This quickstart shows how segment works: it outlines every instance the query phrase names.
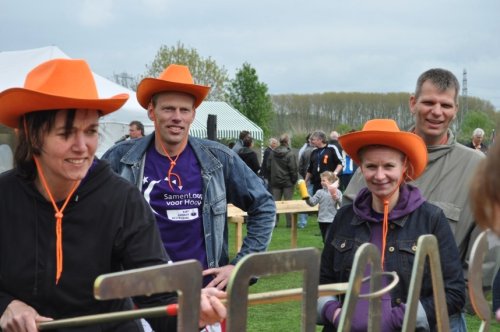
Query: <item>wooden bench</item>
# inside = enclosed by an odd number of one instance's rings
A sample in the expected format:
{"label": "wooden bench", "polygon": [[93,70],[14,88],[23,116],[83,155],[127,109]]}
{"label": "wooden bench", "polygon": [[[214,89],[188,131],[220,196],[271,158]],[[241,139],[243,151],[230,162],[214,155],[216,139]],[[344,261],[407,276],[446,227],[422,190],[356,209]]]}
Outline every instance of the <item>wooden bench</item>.
{"label": "wooden bench", "polygon": [[[318,212],[318,205],[312,207],[306,204],[305,200],[288,200],[286,201],[276,201],[276,215],[287,213],[291,213],[291,248],[297,248],[297,217],[299,213]],[[235,248],[237,253],[240,249],[242,244],[243,238],[242,234],[243,230],[244,217],[248,214],[232,204],[228,204],[227,211],[228,217],[228,221],[236,224],[235,239]]]}

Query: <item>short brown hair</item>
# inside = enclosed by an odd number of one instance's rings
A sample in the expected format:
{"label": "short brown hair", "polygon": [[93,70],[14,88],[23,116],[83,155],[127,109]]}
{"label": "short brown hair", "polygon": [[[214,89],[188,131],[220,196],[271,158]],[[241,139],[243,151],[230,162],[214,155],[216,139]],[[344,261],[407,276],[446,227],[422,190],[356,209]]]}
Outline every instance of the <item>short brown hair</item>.
{"label": "short brown hair", "polygon": [[425,82],[429,81],[441,91],[445,91],[451,88],[454,89],[455,95],[455,102],[458,106],[458,102],[459,94],[460,84],[458,80],[454,74],[450,71],[445,69],[438,68],[434,68],[426,71],[420,75],[417,81],[416,88],[414,96],[418,99],[421,93],[422,87]]}
{"label": "short brown hair", "polygon": [[[44,135],[50,131],[55,125],[56,114],[62,110],[49,110],[45,111],[39,111],[26,114],[21,118],[18,128],[18,142],[14,154],[14,165],[19,169],[20,175],[29,180],[34,180],[37,173],[33,157],[41,155],[42,149],[44,142]],[[73,126],[76,109],[64,110],[66,114],[65,127],[65,136],[69,137],[71,129]]]}

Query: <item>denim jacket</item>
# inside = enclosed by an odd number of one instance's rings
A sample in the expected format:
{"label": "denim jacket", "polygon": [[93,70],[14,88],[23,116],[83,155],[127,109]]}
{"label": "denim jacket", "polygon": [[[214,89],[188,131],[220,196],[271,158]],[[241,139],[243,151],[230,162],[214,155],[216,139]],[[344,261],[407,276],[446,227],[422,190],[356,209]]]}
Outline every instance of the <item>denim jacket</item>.
{"label": "denim jacket", "polygon": [[[247,234],[243,242],[241,250],[230,263],[235,264],[244,256],[250,253],[265,251],[270,242],[274,224],[276,210],[274,200],[265,187],[262,180],[252,171],[246,165],[236,153],[219,143],[190,136],[188,142],[198,159],[201,169],[203,185],[203,200],[202,213],[208,268],[223,266],[229,264],[227,210],[227,204],[231,203],[247,212],[248,216],[246,220]],[[109,161],[113,170],[124,178],[137,185],[141,190],[144,168],[145,155],[149,146],[154,140],[154,133],[145,137],[120,143],[112,147],[101,158]]]}
{"label": "denim jacket", "polygon": [[[442,210],[425,201],[422,205],[408,215],[396,220],[390,220],[386,246],[385,271],[396,271],[400,279],[398,284],[391,292],[392,305],[407,302],[408,293],[418,237],[425,234],[435,235],[438,241],[440,260],[443,276],[448,312],[450,316],[460,312],[465,302],[465,285],[459,253],[449,226]],[[320,280],[320,284],[343,282],[348,282],[356,250],[364,243],[370,242],[370,222],[363,220],[354,213],[352,204],[339,209],[331,226],[329,234],[325,242],[325,247],[322,254]],[[429,325],[436,325],[435,306],[433,298],[431,276],[428,263],[426,262],[421,289],[420,303],[425,311]]]}

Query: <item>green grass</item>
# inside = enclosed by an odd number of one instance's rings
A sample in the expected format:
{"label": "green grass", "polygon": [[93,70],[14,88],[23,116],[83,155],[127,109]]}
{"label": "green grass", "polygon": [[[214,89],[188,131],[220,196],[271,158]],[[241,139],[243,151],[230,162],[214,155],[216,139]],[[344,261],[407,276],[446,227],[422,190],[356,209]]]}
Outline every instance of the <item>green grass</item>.
{"label": "green grass", "polygon": [[[275,304],[269,304],[252,306],[248,308],[247,331],[252,332],[258,331],[261,332],[281,332],[300,331],[301,309],[300,303],[291,301]],[[263,277],[254,285],[249,289],[250,293],[258,293],[281,289],[286,289],[302,287],[302,273],[296,272],[292,273]],[[306,229],[298,229],[297,244],[298,247],[314,247],[321,250],[323,246],[319,228],[315,218],[317,217],[310,215]],[[290,249],[291,229],[285,227],[286,222],[284,216],[282,216],[278,227],[274,229],[272,240],[268,251]],[[477,317],[470,315],[466,315],[467,326],[469,331],[478,331],[480,326],[480,321]],[[231,254],[234,255],[234,239],[235,225],[230,223],[230,246]],[[490,331],[496,331],[500,332],[500,324],[496,323],[490,327]],[[317,326],[316,331],[321,331],[321,327]],[[245,236],[245,227],[244,232],[243,236]]]}

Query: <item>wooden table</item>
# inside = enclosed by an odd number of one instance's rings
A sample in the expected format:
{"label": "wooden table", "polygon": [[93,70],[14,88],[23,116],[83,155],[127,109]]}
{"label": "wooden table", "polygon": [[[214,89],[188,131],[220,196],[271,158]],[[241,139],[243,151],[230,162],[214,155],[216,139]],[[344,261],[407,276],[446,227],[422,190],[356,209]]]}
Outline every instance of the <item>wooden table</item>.
{"label": "wooden table", "polygon": [[[291,213],[291,248],[297,248],[297,217],[299,213],[316,212],[318,211],[318,205],[312,207],[306,204],[306,202],[302,200],[289,200],[285,201],[276,201],[276,215],[287,213]],[[244,218],[248,214],[232,204],[228,204],[227,211],[228,217],[228,221],[236,224],[235,238],[235,248],[237,253],[240,249],[242,244],[243,238],[242,238]]]}

